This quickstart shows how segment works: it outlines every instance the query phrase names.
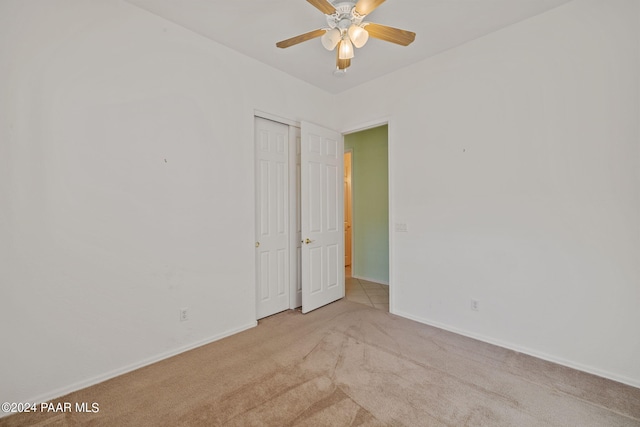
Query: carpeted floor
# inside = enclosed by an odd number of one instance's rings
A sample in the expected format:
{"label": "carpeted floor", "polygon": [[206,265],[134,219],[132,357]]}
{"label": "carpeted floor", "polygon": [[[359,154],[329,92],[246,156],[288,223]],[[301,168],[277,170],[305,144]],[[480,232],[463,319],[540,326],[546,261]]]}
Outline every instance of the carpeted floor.
{"label": "carpeted floor", "polygon": [[295,311],[289,311],[261,320],[258,327],[63,397],[60,402],[99,402],[99,413],[20,414],[0,419],[1,426],[53,425],[166,426],[264,425],[269,426],[384,426],[640,426],[640,390],[404,319],[364,305],[342,300],[305,315]]}

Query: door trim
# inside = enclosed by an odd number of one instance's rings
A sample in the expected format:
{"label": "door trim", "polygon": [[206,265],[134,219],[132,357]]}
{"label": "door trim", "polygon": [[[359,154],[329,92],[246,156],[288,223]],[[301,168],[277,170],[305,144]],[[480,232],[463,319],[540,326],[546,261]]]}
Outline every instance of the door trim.
{"label": "door trim", "polygon": [[255,109],[254,112],[254,116],[262,118],[283,124],[290,126],[301,128],[301,122],[293,120],[280,116],[259,110]]}

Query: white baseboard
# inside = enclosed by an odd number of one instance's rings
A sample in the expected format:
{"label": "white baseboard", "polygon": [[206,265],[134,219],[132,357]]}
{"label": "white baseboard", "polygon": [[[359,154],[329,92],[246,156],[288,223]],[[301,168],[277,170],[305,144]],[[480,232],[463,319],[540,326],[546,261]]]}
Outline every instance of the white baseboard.
{"label": "white baseboard", "polygon": [[576,362],[521,346],[464,330],[444,324],[419,317],[400,311],[394,310],[393,314],[424,324],[478,340],[484,342],[531,356],[567,367],[608,379],[635,387],[640,389],[640,381],[635,379],[620,375]]}
{"label": "white baseboard", "polygon": [[[82,389],[105,381],[160,361],[199,347],[203,346],[257,326],[257,321],[253,321],[248,324],[222,333],[157,355],[106,373],[42,394],[33,398],[22,400],[22,402],[27,402],[39,404],[44,403]],[[0,418],[11,415],[11,413],[0,412]]]}

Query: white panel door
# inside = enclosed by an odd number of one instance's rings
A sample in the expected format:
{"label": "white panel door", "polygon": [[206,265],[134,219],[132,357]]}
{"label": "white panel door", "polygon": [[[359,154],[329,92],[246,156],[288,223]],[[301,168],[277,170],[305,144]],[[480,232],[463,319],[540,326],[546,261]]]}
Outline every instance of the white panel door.
{"label": "white panel door", "polygon": [[257,319],[288,309],[290,302],[290,262],[289,183],[289,126],[257,117],[255,117],[256,162],[256,253]]}
{"label": "white panel door", "polygon": [[301,211],[302,247],[301,251],[302,263],[302,312],[305,313],[344,297],[344,246],[343,176],[344,146],[342,136],[337,132],[303,121],[301,131]]}

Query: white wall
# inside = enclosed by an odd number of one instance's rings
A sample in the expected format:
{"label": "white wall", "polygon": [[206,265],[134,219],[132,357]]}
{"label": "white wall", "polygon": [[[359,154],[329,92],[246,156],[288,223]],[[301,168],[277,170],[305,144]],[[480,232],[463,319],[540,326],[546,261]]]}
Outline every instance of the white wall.
{"label": "white wall", "polygon": [[[0,401],[30,401],[50,398],[178,351],[255,325],[254,253],[253,114],[255,108],[295,120],[305,119],[330,125],[328,94],[121,1],[5,0],[0,3],[0,322],[2,329],[0,360]],[[189,307],[190,321],[178,322],[178,308]]]}
{"label": "white wall", "polygon": [[[640,3],[635,0],[578,0],[343,94],[342,99],[354,113],[341,127],[348,129],[378,117],[389,117],[391,223],[407,222],[409,233],[392,233],[391,250],[392,312],[639,386],[640,386],[640,227],[639,57]],[[472,297],[481,302],[478,313],[469,309]]]}

